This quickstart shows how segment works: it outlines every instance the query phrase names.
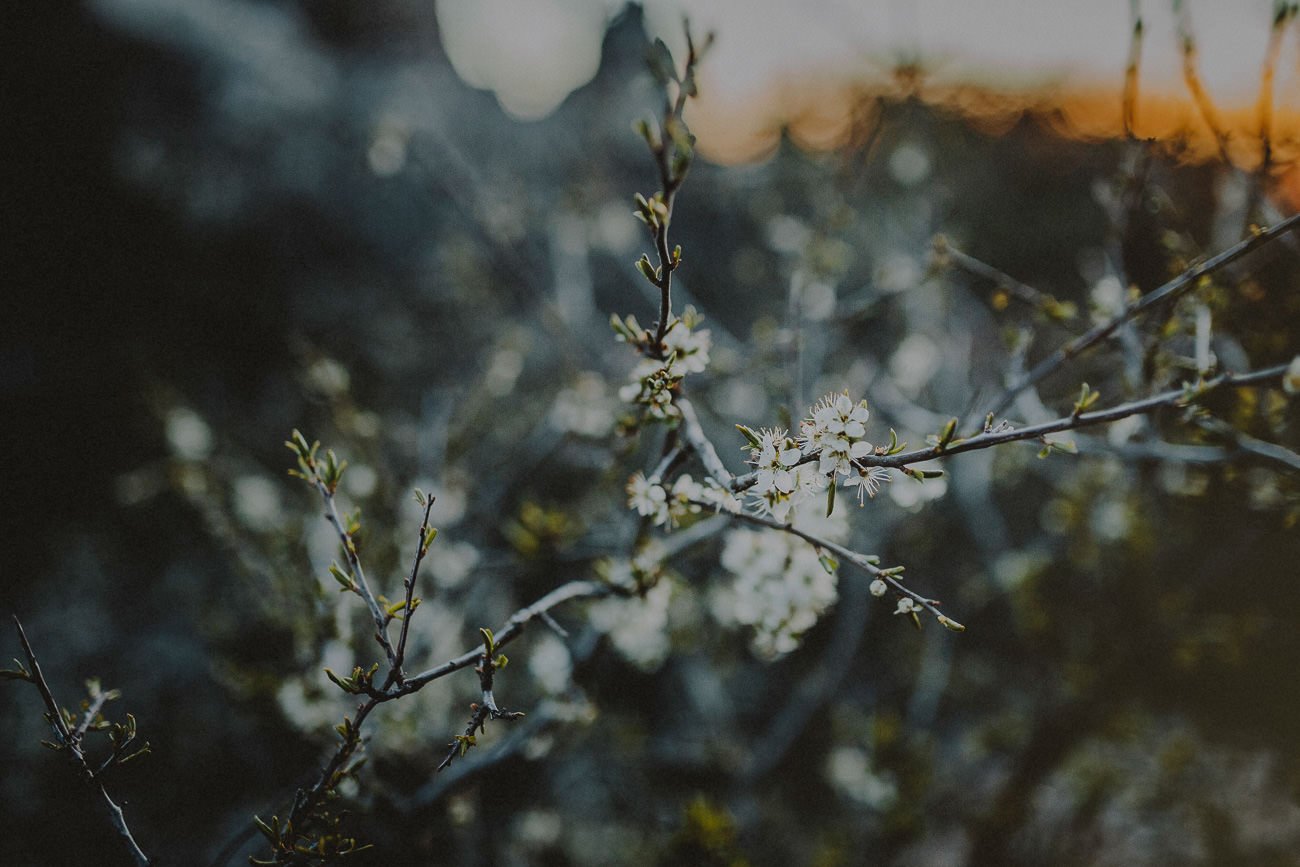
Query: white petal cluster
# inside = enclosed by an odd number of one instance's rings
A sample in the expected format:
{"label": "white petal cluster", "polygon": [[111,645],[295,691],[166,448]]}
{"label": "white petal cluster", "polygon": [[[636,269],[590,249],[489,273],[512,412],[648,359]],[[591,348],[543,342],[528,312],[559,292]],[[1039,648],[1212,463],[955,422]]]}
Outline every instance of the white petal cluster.
{"label": "white petal cluster", "polygon": [[810,417],[801,423],[799,439],[804,455],[818,454],[818,471],[823,475],[849,475],[853,470],[853,460],[870,454],[874,447],[865,440],[865,424],[871,416],[865,399],[855,405],[846,394],[831,394],[821,399],[812,409]]}
{"label": "white petal cluster", "polygon": [[[661,420],[676,417],[676,409],[672,404],[672,390],[686,374],[704,372],[710,360],[711,336],[709,329],[695,329],[701,318],[689,307],[682,318],[674,320],[664,335],[663,342],[667,361],[643,357],[632,371],[630,382],[619,390],[619,397],[625,402],[647,406],[650,417]],[[652,339],[642,331],[641,336],[648,340]]]}
{"label": "white petal cluster", "polygon": [[672,401],[672,391],[683,375],[675,370],[675,359],[671,358],[666,362],[643,358],[633,370],[630,382],[618,390],[621,401],[646,406],[649,417],[660,420],[677,417],[678,412]]}
{"label": "white petal cluster", "polygon": [[699,317],[691,310],[687,310],[685,318],[676,320],[666,331],[663,341],[666,353],[675,354],[677,367],[684,373],[702,373],[710,362],[711,332],[707,329],[696,329],[692,326],[698,323]]}
{"label": "white petal cluster", "polygon": [[618,653],[631,663],[646,671],[656,670],[667,657],[670,649],[670,639],[667,631],[673,588],[671,580],[662,579],[641,597],[602,599],[590,607],[590,621],[594,627],[605,633]]}
{"label": "white petal cluster", "polygon": [[799,441],[803,455],[817,455],[818,472],[834,482],[837,476],[845,476],[844,487],[856,487],[859,506],[863,505],[867,497],[873,498],[879,493],[882,484],[890,482],[892,477],[888,468],[864,466],[859,459],[874,453],[874,446],[866,440],[866,423],[871,416],[866,400],[855,403],[844,393],[827,395],[814,405],[808,418],[801,423]]}
{"label": "white petal cluster", "polygon": [[657,476],[648,479],[639,471],[629,479],[625,489],[628,496],[628,506],[642,516],[650,518],[655,526],[675,527],[684,516],[701,513],[704,504],[714,505],[716,509],[738,510],[739,506],[734,497],[711,480],[703,484],[697,482],[687,473],[677,478],[670,489],[666,488]]}
{"label": "white petal cluster", "polygon": [[[721,558],[722,565],[734,578],[729,584],[718,587],[711,595],[711,610],[715,619],[724,624],[753,627],[751,646],[760,657],[774,658],[797,649],[801,637],[837,599],[837,576],[823,565],[814,549],[799,539],[787,534],[736,529],[728,533]],[[830,538],[844,536],[843,520],[819,519],[817,532]]]}
{"label": "white petal cluster", "polygon": [[809,416],[801,422],[798,438],[792,437],[785,430],[763,429],[756,434],[745,428],[747,436],[758,442],[751,450],[750,464],[754,467],[754,484],[749,490],[755,506],[780,521],[788,523],[798,503],[826,490],[828,484],[842,483],[846,488],[855,488],[860,506],[880,492],[882,485],[893,480],[888,468],[864,465],[862,459],[877,452],[866,438],[866,424],[871,415],[866,400],[855,403],[844,393],[827,395],[811,408]]}
{"label": "white petal cluster", "polygon": [[755,506],[782,522],[788,521],[795,506],[817,492],[825,489],[826,479],[809,464],[798,465],[803,455],[798,443],[783,430],[765,428],[758,432],[759,446],[751,450],[750,464],[755,467],[756,481],[749,491]]}

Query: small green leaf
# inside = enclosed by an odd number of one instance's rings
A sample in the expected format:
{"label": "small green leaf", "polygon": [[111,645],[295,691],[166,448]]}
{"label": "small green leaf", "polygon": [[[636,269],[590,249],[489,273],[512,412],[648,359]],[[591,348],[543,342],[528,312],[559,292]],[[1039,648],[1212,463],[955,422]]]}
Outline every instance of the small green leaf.
{"label": "small green leaf", "polygon": [[659,279],[659,274],[650,261],[647,255],[643,254],[636,262],[636,267],[649,282],[658,284]]}
{"label": "small green leaf", "polygon": [[489,656],[493,654],[495,650],[495,643],[492,630],[482,626],[479,630],[481,634],[483,642],[486,652]]}
{"label": "small green leaf", "polygon": [[751,447],[757,449],[762,449],[761,441],[756,433],[750,428],[741,424],[736,424],[735,427],[745,438]]}
{"label": "small green leaf", "polygon": [[503,669],[508,665],[509,661],[508,657],[504,654],[499,654],[494,661],[494,666],[499,669]]}
{"label": "small green leaf", "polygon": [[830,575],[834,575],[839,565],[838,561],[826,553],[819,554],[819,562],[823,569]]}
{"label": "small green leaf", "polygon": [[833,477],[828,487],[828,490],[826,508],[826,514],[828,518],[833,512],[835,502],[837,486]]}
{"label": "small green leaf", "polygon": [[937,448],[941,451],[947,447],[951,442],[955,433],[958,420],[954,417],[949,420],[941,431],[938,438],[937,444]]}
{"label": "small green leaf", "polygon": [[938,615],[938,621],[946,628],[952,631],[960,633],[965,631],[966,627],[958,622],[942,614]]}

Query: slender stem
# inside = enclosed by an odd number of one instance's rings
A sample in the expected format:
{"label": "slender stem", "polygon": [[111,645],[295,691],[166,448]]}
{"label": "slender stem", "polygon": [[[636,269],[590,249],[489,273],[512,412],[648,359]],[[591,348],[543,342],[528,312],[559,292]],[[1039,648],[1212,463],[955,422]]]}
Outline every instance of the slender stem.
{"label": "slender stem", "polygon": [[[1049,434],[1115,421],[1130,416],[1150,413],[1163,408],[1180,405],[1216,389],[1246,387],[1267,384],[1281,379],[1289,367],[1284,364],[1242,374],[1226,373],[1201,383],[1190,396],[1187,389],[1170,390],[1150,397],[1122,404],[1103,410],[1075,414],[1035,425],[985,433],[965,439],[955,440],[942,447],[937,445],[891,455],[868,455],[854,460],[863,467],[901,468],[912,464],[1016,441],[1037,439]],[[730,486],[733,492],[740,492],[754,486],[758,474],[751,472],[734,478]],[[801,457],[799,465],[818,459],[818,452]]]}
{"label": "slender stem", "polygon": [[1109,337],[1123,324],[1163,302],[1176,299],[1198,284],[1199,280],[1292,230],[1300,225],[1300,214],[1296,214],[1269,228],[1262,230],[1232,247],[1189,269],[1126,307],[1119,314],[1066,344],[1038,363],[1025,375],[1008,388],[991,410],[995,415],[1001,415],[1020,393],[1044,379],[1070,360]]}
{"label": "slender stem", "polygon": [[675,402],[681,413],[682,423],[681,428],[683,437],[691,448],[697,455],[711,477],[719,484],[725,487],[731,485],[735,477],[723,464],[712,442],[705,434],[691,402],[683,396],[678,396]]}
{"label": "slender stem", "polygon": [[940,600],[928,598],[903,585],[895,576],[894,570],[881,568],[872,558],[790,524],[784,524],[775,520],[741,511],[736,513],[722,513],[733,519],[787,533],[802,539],[815,547],[827,550],[878,580],[882,580],[898,593],[908,597],[927,611],[959,631],[965,628],[939,610]]}
{"label": "slender stem", "polygon": [[1225,437],[1234,443],[1240,450],[1278,464],[1292,471],[1300,471],[1300,455],[1282,446],[1255,438],[1218,419],[1202,418],[1195,421],[1201,428],[1219,436]]}
{"label": "slender stem", "polygon": [[13,619],[30,668],[31,680],[36,686],[47,709],[47,716],[56,736],[84,777],[98,792],[109,814],[110,821],[138,867],[148,867],[150,860],[134,839],[121,808],[111,797],[90,766],[79,744],[80,736],[85,730],[84,726],[79,726],[75,733],[69,729],[44,677],[31,645],[18,618],[14,615]]}
{"label": "slender stem", "polygon": [[1136,115],[1141,55],[1144,27],[1139,8],[1139,0],[1130,0],[1130,13],[1132,21],[1132,31],[1129,54],[1125,72],[1123,96],[1123,124],[1126,137],[1131,140],[1135,137]]}
{"label": "slender stem", "polygon": [[405,653],[410,623],[413,613],[412,606],[414,590],[420,567],[428,549],[429,516],[436,498],[430,494],[426,499],[423,517],[418,533],[416,552],[413,564],[405,582],[405,603],[394,663],[386,679],[384,689],[402,680],[404,676],[402,670],[405,659]]}
{"label": "slender stem", "polygon": [[70,739],[78,742],[83,738],[94,718],[102,709],[110,694],[102,691],[94,697],[84,713],[82,720],[75,730],[71,732]]}
{"label": "slender stem", "polygon": [[937,239],[935,244],[937,256],[941,262],[945,260],[969,274],[993,284],[998,288],[1005,290],[1009,296],[1024,304],[1036,309],[1045,309],[1056,301],[1050,294],[1029,285],[951,245],[946,239],[941,240]]}
{"label": "slender stem", "polygon": [[391,670],[395,670],[398,666],[396,653],[388,637],[387,630],[387,619],[369,585],[351,535],[344,526],[337,511],[334,492],[318,477],[314,482],[326,505],[325,517],[334,529],[340,540],[344,550],[350,574],[371,615],[375,628],[375,638],[384,650]]}
{"label": "slender stem", "polygon": [[1170,390],[1150,397],[1122,404],[1103,410],[1074,414],[1051,421],[1016,429],[981,434],[964,440],[956,440],[943,447],[935,446],[892,455],[869,455],[857,460],[864,466],[899,467],[952,454],[976,450],[1020,440],[1036,439],[1045,435],[1114,421],[1130,416],[1150,413],[1162,408],[1181,405],[1214,389],[1244,387],[1264,384],[1281,379],[1287,369],[1287,364],[1242,374],[1226,373],[1202,383],[1191,396],[1187,389]]}
{"label": "slender stem", "polygon": [[[288,819],[296,827],[301,827],[303,820],[326,798],[337,782],[337,777],[361,743],[361,727],[370,714],[378,705],[417,691],[434,680],[480,661],[484,652],[480,646],[448,662],[413,677],[403,679],[391,690],[375,692],[359,705],[349,728],[351,734],[340,743],[317,779],[309,789],[299,790]],[[560,587],[512,615],[500,632],[495,635],[495,645],[499,648],[514,640],[533,619],[539,619],[561,604],[575,599],[600,597],[613,592],[607,585],[586,581],[573,581]]]}
{"label": "slender stem", "polygon": [[[534,603],[514,613],[499,632],[494,634],[494,642],[497,647],[504,646],[518,637],[529,623],[563,603],[578,599],[603,597],[615,591],[608,585],[591,581],[579,580],[564,584],[539,599]],[[409,678],[386,695],[395,698],[418,690],[432,681],[474,664],[482,654],[481,648],[477,648]]]}
{"label": "slender stem", "polygon": [[1200,114],[1213,135],[1220,157],[1226,166],[1231,164],[1227,149],[1227,136],[1224,131],[1220,116],[1201,79],[1198,68],[1198,53],[1185,0],[1174,0],[1174,10],[1177,20],[1178,35],[1181,47],[1184,81]]}

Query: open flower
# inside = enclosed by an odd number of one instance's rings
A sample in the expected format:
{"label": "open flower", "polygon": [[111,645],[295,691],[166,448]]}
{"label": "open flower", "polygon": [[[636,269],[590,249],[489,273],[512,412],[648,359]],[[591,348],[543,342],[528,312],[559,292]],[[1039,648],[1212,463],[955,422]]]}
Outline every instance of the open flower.
{"label": "open flower", "polygon": [[811,415],[801,423],[799,441],[803,455],[819,454],[818,471],[823,475],[849,475],[853,469],[853,460],[870,454],[874,447],[864,439],[866,432],[865,424],[871,416],[866,401],[859,401],[856,405],[845,393],[827,395],[812,408]]}
{"label": "open flower", "polygon": [[874,498],[879,493],[881,484],[891,482],[892,478],[887,468],[874,466],[863,468],[859,465],[854,465],[855,472],[844,483],[846,487],[858,487],[857,496],[860,507],[864,504],[864,496]]}
{"label": "open flower", "polygon": [[666,524],[670,519],[670,513],[667,493],[657,478],[648,479],[639,471],[629,479],[626,489],[628,496],[628,506],[644,517],[650,517],[655,525]]}
{"label": "open flower", "polygon": [[785,521],[794,505],[795,496],[800,490],[796,466],[802,455],[797,444],[784,429],[763,428],[758,434],[758,446],[752,449],[749,463],[755,467],[755,483],[749,491],[757,507],[772,514],[777,520]]}

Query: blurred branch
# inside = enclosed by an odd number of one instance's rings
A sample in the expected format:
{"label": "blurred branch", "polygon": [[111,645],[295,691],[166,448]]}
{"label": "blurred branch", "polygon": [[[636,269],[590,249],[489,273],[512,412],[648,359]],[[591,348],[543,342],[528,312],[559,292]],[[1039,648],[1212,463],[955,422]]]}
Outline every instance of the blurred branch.
{"label": "blurred branch", "polygon": [[1139,0],[1130,0],[1130,12],[1132,23],[1132,33],[1128,58],[1126,66],[1123,95],[1123,125],[1126,138],[1133,139],[1135,135],[1136,115],[1142,42],[1144,33],[1144,25],[1141,17]]}
{"label": "blurred branch", "polygon": [[1205,430],[1230,441],[1240,450],[1262,458],[1292,471],[1300,471],[1300,455],[1279,445],[1255,438],[1218,419],[1207,417],[1199,417],[1194,421],[1198,426]]}
{"label": "blurred branch", "polygon": [[[1060,301],[1050,294],[1027,284],[953,246],[944,236],[936,236],[933,242],[934,257],[940,265],[949,264],[973,276],[991,283],[1008,298],[1014,299],[1058,322],[1068,323],[1078,318],[1077,310],[1074,304]],[[992,302],[995,309],[1000,309],[1005,303],[1005,299],[1000,303],[996,295]]]}
{"label": "blurred branch", "polygon": [[1184,80],[1199,112],[1212,133],[1221,158],[1226,165],[1231,165],[1227,149],[1227,136],[1217,109],[1201,81],[1198,69],[1198,51],[1191,27],[1190,17],[1185,0],[1174,0],[1174,9],[1177,25],[1178,36],[1181,48]]}

